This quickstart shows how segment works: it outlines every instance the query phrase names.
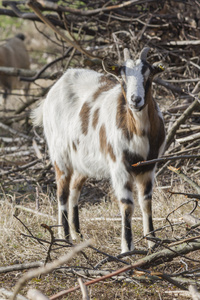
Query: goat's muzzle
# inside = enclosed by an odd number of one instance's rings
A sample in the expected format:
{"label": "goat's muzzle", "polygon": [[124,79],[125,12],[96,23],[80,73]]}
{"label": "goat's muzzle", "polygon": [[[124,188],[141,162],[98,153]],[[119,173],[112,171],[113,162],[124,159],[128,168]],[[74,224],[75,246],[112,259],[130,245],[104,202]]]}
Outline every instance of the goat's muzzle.
{"label": "goat's muzzle", "polygon": [[143,98],[140,96],[132,95],[131,98],[131,102],[130,107],[134,110],[139,111],[143,108],[144,104]]}

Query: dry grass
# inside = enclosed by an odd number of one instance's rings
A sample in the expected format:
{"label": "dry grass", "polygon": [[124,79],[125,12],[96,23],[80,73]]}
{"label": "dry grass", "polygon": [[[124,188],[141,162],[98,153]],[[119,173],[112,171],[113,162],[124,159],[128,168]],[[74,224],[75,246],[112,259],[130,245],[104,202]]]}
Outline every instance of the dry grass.
{"label": "dry grass", "polygon": [[[24,237],[22,233],[30,235],[25,228],[13,215],[14,213],[23,222],[34,236],[46,240],[50,240],[49,232],[44,230],[41,226],[41,222],[50,225],[56,224],[57,204],[52,194],[47,195],[41,192],[39,194],[40,211],[50,217],[44,217],[14,208],[14,200],[12,196],[4,194],[1,198],[0,241],[1,264],[4,266],[26,262],[45,261],[48,249],[47,245],[42,245],[32,238]],[[83,195],[80,200],[80,219],[82,232],[85,239],[93,239],[95,247],[102,251],[115,256],[120,253],[120,231],[121,225],[119,220],[111,221],[110,218],[119,218],[119,210],[116,202],[113,198],[111,192],[108,197],[104,197],[105,190],[100,193],[103,186],[101,182],[94,184],[89,182],[83,191]],[[140,281],[133,283],[121,282],[114,282],[111,279],[89,287],[89,291],[91,299],[157,299],[174,299],[173,296],[164,293],[165,290],[173,290],[173,286],[162,282],[153,284],[141,283]],[[51,295],[61,290],[77,285],[77,281],[76,277],[65,273],[54,272],[54,273],[31,280],[21,293],[25,293],[29,287],[37,288],[47,295]],[[153,207],[155,222],[155,228],[160,228],[168,224],[165,219],[166,215],[181,204],[184,200],[183,197],[175,196],[170,197],[166,190],[156,186],[154,196]],[[74,258],[69,266],[76,267],[80,266],[84,267],[93,266],[105,257],[88,248],[85,252],[87,258],[81,254]],[[142,225],[141,214],[137,201],[135,207],[135,219],[133,219],[133,229],[137,248],[141,248],[146,247],[146,243],[141,239],[142,235]],[[10,290],[24,272],[13,272],[0,276],[0,285]],[[174,234],[169,227],[158,232],[157,236],[163,238],[171,237],[173,235],[177,237],[185,234],[185,226],[176,226]],[[174,263],[159,266],[158,270],[172,271],[179,268],[183,269],[179,262],[175,261]],[[183,214],[192,207],[184,207],[172,214],[172,219],[179,220]],[[69,251],[68,248],[51,251],[51,258],[55,259],[67,251]],[[21,202],[21,205],[35,210],[35,203],[33,195],[30,195],[33,200]],[[121,264],[112,263],[108,263],[101,268],[111,270],[116,269],[122,266]],[[81,293],[77,291],[64,299],[81,299]],[[183,191],[185,188],[184,184],[175,187],[174,189]],[[131,263],[141,257],[138,256],[127,259]],[[105,182],[105,189],[108,190],[108,184]],[[55,229],[55,236],[58,234]]]}

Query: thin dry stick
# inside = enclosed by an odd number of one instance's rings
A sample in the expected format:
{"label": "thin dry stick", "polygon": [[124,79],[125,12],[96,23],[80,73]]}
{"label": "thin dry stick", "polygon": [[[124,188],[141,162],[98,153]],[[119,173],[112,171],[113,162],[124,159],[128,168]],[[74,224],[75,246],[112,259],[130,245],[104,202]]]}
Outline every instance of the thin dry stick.
{"label": "thin dry stick", "polygon": [[50,244],[47,252],[47,256],[45,260],[45,266],[50,259],[51,261],[50,253],[53,245],[55,241],[54,233],[51,227],[52,226],[49,226],[45,224],[41,224],[42,227],[49,231],[51,238]]}
{"label": "thin dry stick", "polygon": [[69,261],[78,253],[91,244],[91,240],[84,242],[74,247],[69,253],[50,263],[49,263],[45,266],[39,268],[35,270],[32,270],[28,272],[22,277],[20,279],[15,286],[14,292],[12,297],[11,300],[15,300],[18,293],[21,289],[26,283],[28,281],[35,277],[47,274],[51,272],[62,265]]}
{"label": "thin dry stick", "polygon": [[69,12],[76,15],[87,16],[95,15],[100,13],[107,12],[121,8],[123,8],[129,6],[133,4],[136,4],[141,1],[138,0],[133,0],[127,1],[123,3],[117,5],[111,6],[106,6],[99,8],[91,10],[85,10],[75,9],[68,6],[61,6],[55,3],[48,1],[50,2],[48,2],[44,0],[37,0],[37,2],[41,4],[44,8],[48,9],[52,9],[56,11]]}
{"label": "thin dry stick", "polygon": [[81,278],[78,278],[78,280],[82,294],[83,295],[82,299],[85,300],[89,300],[89,297],[87,289]]}
{"label": "thin dry stick", "polygon": [[0,267],[0,274],[5,273],[16,271],[19,271],[27,269],[36,268],[43,266],[44,266],[44,263],[40,261],[36,262],[28,263],[17,264],[3,267]]}
{"label": "thin dry stick", "polygon": [[3,172],[0,173],[0,177],[3,176],[13,173],[27,169],[33,166],[39,162],[41,160],[37,159],[29,163],[22,166],[18,166],[17,168],[7,171]]}
{"label": "thin dry stick", "polygon": [[192,159],[193,157],[193,159],[198,158],[200,159],[200,155],[185,155],[183,156],[177,156],[167,157],[163,157],[155,159],[145,161],[141,161],[132,165],[134,167],[138,167],[151,164],[161,162],[176,160]]}

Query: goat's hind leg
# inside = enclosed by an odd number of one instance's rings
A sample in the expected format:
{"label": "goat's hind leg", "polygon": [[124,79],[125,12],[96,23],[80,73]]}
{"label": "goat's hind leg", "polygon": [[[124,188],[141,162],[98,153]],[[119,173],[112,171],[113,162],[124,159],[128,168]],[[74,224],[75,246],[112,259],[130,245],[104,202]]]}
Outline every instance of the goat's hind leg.
{"label": "goat's hind leg", "polygon": [[68,215],[68,210],[69,190],[71,175],[71,174],[67,169],[65,172],[60,169],[56,163],[55,164],[55,170],[56,176],[57,190],[58,210],[58,226],[59,224],[58,231],[59,237],[62,238],[63,234],[62,225],[64,229],[64,238],[68,240],[69,240],[69,234]]}
{"label": "goat's hind leg", "polygon": [[79,214],[78,207],[78,202],[80,195],[81,190],[86,178],[75,171],[74,172],[71,179],[70,186],[69,205],[69,225],[70,233],[72,240],[80,240],[81,236],[82,237],[80,233]]}

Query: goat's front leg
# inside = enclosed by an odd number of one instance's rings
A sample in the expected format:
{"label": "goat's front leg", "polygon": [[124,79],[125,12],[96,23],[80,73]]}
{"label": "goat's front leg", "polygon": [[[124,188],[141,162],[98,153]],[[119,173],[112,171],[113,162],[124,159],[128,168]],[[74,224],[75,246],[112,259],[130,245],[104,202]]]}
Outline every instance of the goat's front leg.
{"label": "goat's front leg", "polygon": [[124,253],[133,250],[134,248],[132,229],[132,217],[134,209],[133,197],[132,192],[132,181],[126,173],[121,172],[117,177],[117,174],[115,173],[116,176],[112,179],[113,183],[113,187],[115,192],[115,194],[118,200],[121,214],[122,222],[122,226],[121,231],[122,229],[121,238],[121,252]]}
{"label": "goat's front leg", "polygon": [[[138,190],[138,198],[143,217],[143,228],[144,236],[155,236],[153,224],[152,215],[152,192],[154,177],[154,172],[150,172],[137,176],[136,181],[136,182]],[[152,241],[148,241],[148,246],[151,247],[155,244]]]}
{"label": "goat's front leg", "polygon": [[57,190],[58,210],[58,226],[59,224],[58,231],[59,237],[61,238],[63,237],[62,230],[62,225],[64,229],[64,238],[68,240],[69,240],[69,234],[68,215],[68,208],[69,192],[69,188],[71,176],[71,173],[67,171],[65,172],[61,171],[57,164],[55,163],[56,180],[57,186]]}

